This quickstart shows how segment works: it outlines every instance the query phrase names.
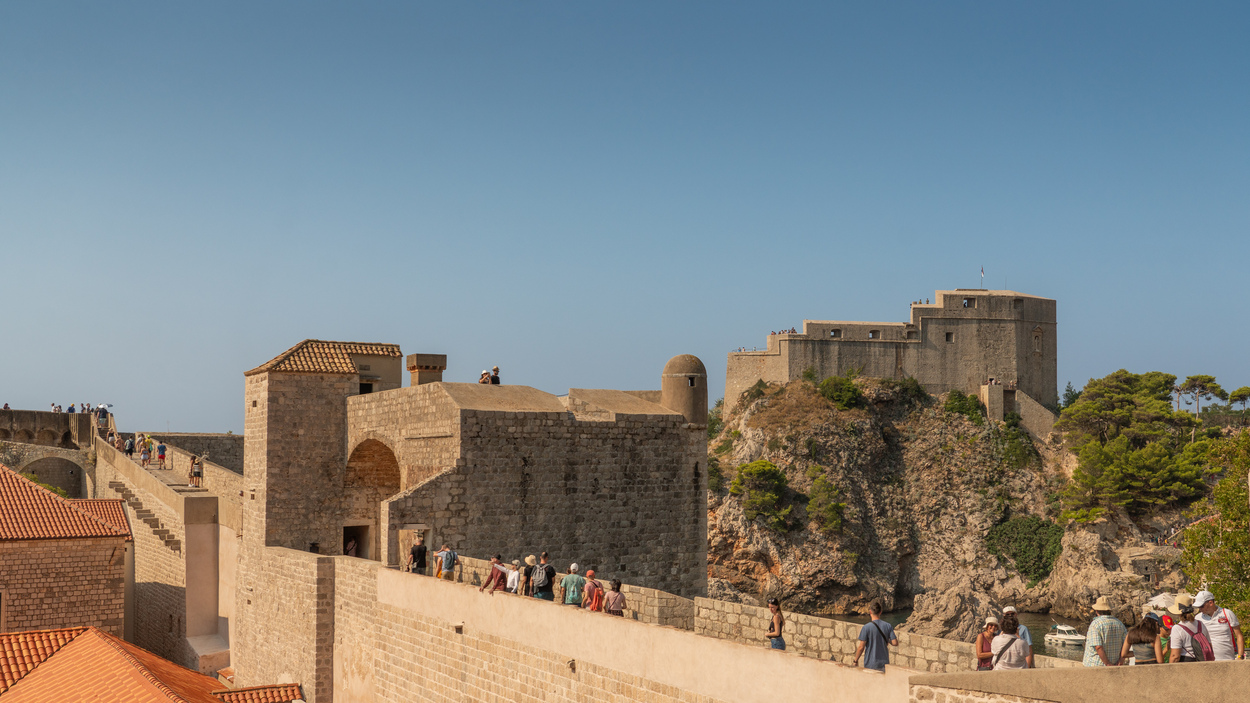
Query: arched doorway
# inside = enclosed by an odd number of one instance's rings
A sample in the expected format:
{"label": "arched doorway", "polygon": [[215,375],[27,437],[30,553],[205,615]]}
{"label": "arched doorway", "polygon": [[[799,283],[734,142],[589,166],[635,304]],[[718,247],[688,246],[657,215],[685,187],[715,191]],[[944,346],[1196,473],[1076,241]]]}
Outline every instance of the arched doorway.
{"label": "arched doorway", "polygon": [[379,534],[381,502],[399,492],[401,479],[400,467],[393,451],[385,444],[377,440],[370,439],[362,442],[354,448],[347,462],[343,484],[344,506],[343,537],[343,553],[374,560],[381,559],[381,535]]}
{"label": "arched doorway", "polygon": [[83,469],[70,460],[58,457],[46,457],[30,462],[20,469],[20,473],[33,474],[38,482],[63,489],[69,498],[81,498],[83,485]]}
{"label": "arched doorway", "polygon": [[56,446],[59,440],[59,436],[56,431],[49,429],[42,429],[37,432],[35,439],[35,443],[44,446]]}

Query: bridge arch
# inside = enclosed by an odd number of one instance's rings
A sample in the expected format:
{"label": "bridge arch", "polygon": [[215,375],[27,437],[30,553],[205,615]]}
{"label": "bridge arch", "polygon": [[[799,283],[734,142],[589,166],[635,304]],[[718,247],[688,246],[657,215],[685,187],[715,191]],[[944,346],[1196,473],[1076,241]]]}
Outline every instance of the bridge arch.
{"label": "bridge arch", "polygon": [[79,498],[83,497],[84,476],[85,472],[82,466],[69,459],[61,457],[43,457],[34,459],[26,463],[19,468],[20,473],[32,474],[41,483],[60,488],[64,490],[70,498]]}

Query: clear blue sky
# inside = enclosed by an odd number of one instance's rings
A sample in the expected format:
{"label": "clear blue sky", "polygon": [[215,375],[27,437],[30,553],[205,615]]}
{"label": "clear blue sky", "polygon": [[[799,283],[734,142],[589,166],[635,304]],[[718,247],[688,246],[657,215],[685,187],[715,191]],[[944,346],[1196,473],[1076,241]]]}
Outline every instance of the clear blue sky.
{"label": "clear blue sky", "polygon": [[731,347],[763,345],[767,332],[811,319],[905,320],[908,302],[947,288],[987,284],[1059,300],[1060,385],[1121,369],[1213,374],[1229,388],[1249,384],[1245,295],[1250,214],[1250,11],[1245,3],[567,3],[107,3],[9,2],[0,5],[0,401],[35,409],[81,401],[114,403],[125,428],[241,432],[243,373],[304,338],[395,342],[411,352],[447,352],[449,380],[473,381],[480,369],[499,363],[507,381],[561,393],[569,387],[656,388],[666,358],[692,352],[707,363],[717,398]]}

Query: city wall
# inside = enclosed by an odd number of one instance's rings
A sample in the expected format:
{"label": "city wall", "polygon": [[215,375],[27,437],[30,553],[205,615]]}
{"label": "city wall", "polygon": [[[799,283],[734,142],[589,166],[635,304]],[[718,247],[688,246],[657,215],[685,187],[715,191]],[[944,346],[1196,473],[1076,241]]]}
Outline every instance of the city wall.
{"label": "city wall", "polygon": [[911,680],[911,700],[917,702],[940,701],[943,694],[947,703],[963,700],[970,703],[1024,702],[1041,701],[1059,703],[1104,703],[1115,700],[1134,701],[1243,701],[1250,686],[1250,666],[1240,660],[1184,664],[1179,668],[1170,665],[1021,670],[914,676]]}
{"label": "city wall", "polygon": [[149,434],[156,439],[162,440],[168,445],[174,445],[192,454],[202,457],[207,455],[212,462],[233,472],[241,477],[243,472],[245,439],[242,435],[207,433],[183,433],[153,432]]}
{"label": "city wall", "polygon": [[10,409],[0,411],[0,441],[12,441],[71,449],[89,448],[95,432],[94,418],[91,414],[77,413],[56,413],[40,411]]}
{"label": "city wall", "polygon": [[95,441],[97,460],[93,474],[94,497],[123,499],[134,538],[134,595],[139,607],[135,608],[134,643],[187,667],[208,673],[228,664],[227,644],[219,629],[219,589],[220,529],[218,523],[217,497],[200,490],[176,491],[103,440]]}
{"label": "city wall", "polygon": [[95,458],[89,447],[85,449],[70,449],[12,441],[0,440],[0,462],[21,473],[32,473],[39,482],[63,489],[71,499],[89,497],[90,485],[89,472]]}

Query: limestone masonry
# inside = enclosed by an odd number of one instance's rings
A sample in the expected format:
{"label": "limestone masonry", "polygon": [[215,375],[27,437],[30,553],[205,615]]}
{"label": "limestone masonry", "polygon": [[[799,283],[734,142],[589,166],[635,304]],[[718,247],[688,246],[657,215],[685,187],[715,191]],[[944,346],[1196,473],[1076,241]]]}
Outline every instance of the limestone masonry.
{"label": "limestone masonry", "polygon": [[1054,407],[1058,401],[1057,379],[1056,300],[1004,290],[959,289],[935,292],[935,303],[911,303],[909,322],[804,321],[802,333],[769,335],[766,351],[731,352],[728,357],[725,398],[731,404],[756,381],[784,383],[801,377],[806,369],[812,369],[821,378],[857,370],[865,376],[900,379],[915,377],[930,394],[956,390],[975,394],[992,380],[1013,392],[1017,390],[1043,406]]}

